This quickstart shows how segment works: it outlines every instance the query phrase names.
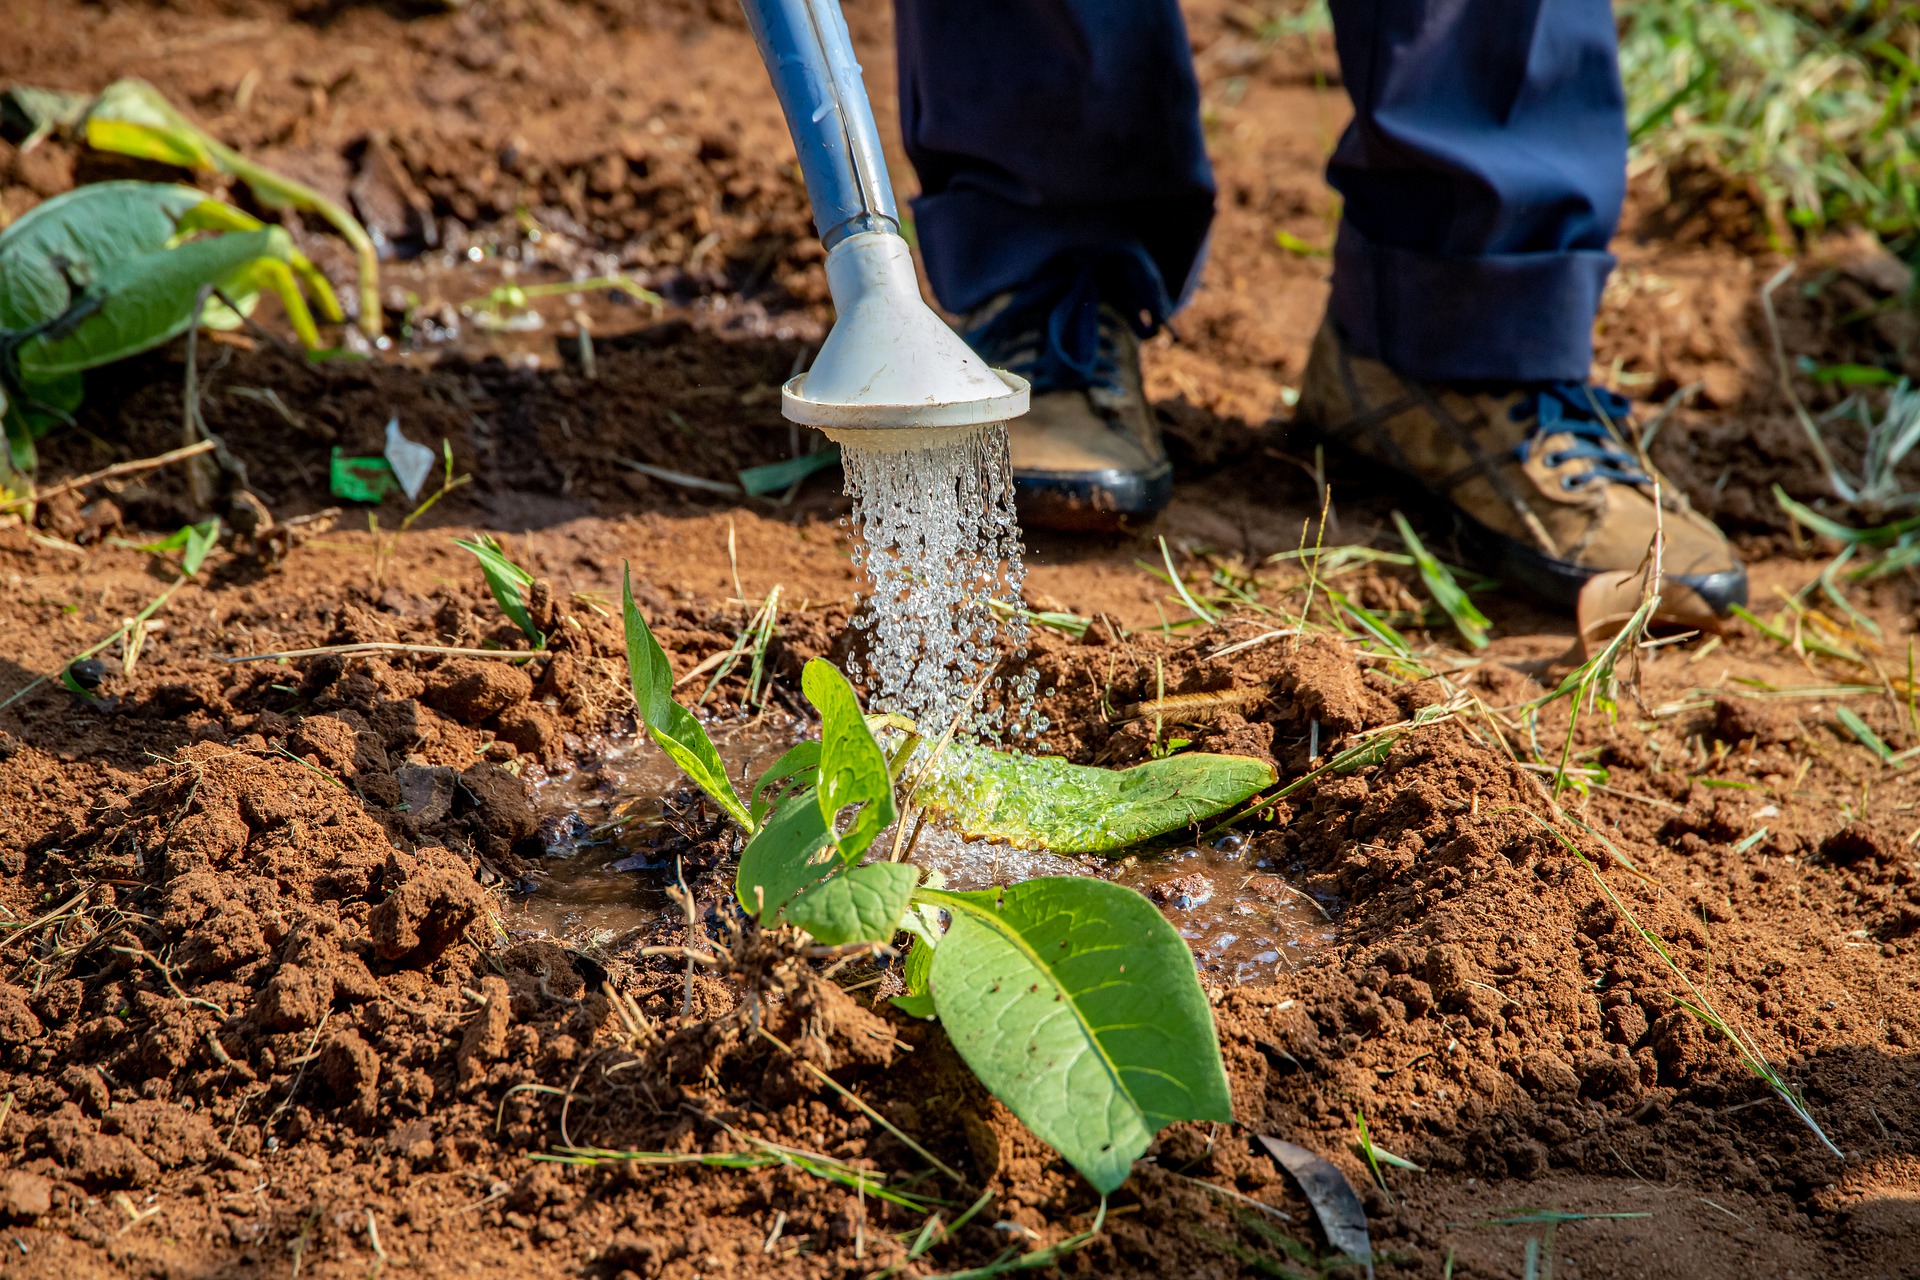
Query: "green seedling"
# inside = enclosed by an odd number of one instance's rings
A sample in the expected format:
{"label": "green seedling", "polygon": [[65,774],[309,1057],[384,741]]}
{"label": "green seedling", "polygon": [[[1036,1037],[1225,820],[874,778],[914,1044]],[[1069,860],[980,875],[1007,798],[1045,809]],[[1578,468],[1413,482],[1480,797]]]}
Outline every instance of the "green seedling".
{"label": "green seedling", "polygon": [[1370,1138],[1363,1109],[1358,1109],[1355,1116],[1357,1138],[1355,1144],[1375,1182],[1386,1197],[1389,1204],[1394,1204],[1394,1199],[1381,1171],[1380,1162]]}
{"label": "green seedling", "polygon": [[141,551],[157,555],[178,551],[182,554],[180,572],[190,578],[197,574],[207,556],[217,543],[220,529],[218,519],[210,519],[194,525],[185,526],[163,539],[137,547]]}
{"label": "green seedling", "polygon": [[[1165,570],[1165,579],[1173,588],[1182,602],[1197,618],[1210,625],[1218,623],[1219,615],[1196,600],[1172,564],[1170,552],[1163,535],[1158,541]],[[1151,573],[1156,572],[1149,566],[1143,566]]]}
{"label": "green seedling", "polygon": [[558,1145],[549,1152],[530,1154],[530,1160],[587,1167],[628,1165],[648,1167],[694,1165],[711,1168],[753,1170],[785,1166],[913,1211],[926,1213],[940,1202],[890,1187],[880,1176],[826,1156],[743,1135],[757,1148],[751,1152],[675,1153]]}
{"label": "green seedling", "polygon": [[1659,596],[1649,594],[1635,613],[1620,630],[1599,652],[1568,674],[1553,691],[1522,708],[1535,723],[1540,710],[1563,698],[1569,698],[1569,720],[1559,760],[1555,769],[1553,793],[1557,796],[1569,783],[1569,767],[1576,730],[1582,711],[1604,710],[1610,720],[1617,713],[1618,663],[1645,637],[1648,624],[1659,604]]}
{"label": "green seedling", "polygon": [[534,284],[502,284],[484,295],[460,303],[461,312],[476,313],[498,326],[507,313],[524,311],[530,302],[537,299],[606,290],[617,291],[659,310],[665,306],[663,297],[618,274],[572,281],[546,282]]}
{"label": "green seedling", "polygon": [[137,79],[125,79],[108,86],[89,109],[83,126],[88,146],[202,172],[227,174],[245,184],[262,207],[312,213],[332,226],[352,246],[359,268],[359,325],[368,338],[379,338],[382,328],[377,250],[364,227],[344,208],[312,188],[251,161],[189,121],[154,86]]}
{"label": "green seedling", "polygon": [[[1792,407],[1836,497],[1870,514],[1920,504],[1920,493],[1905,490],[1896,468],[1920,441],[1920,393],[1903,378],[1889,391],[1883,413],[1876,419],[1867,400],[1856,394],[1815,420],[1795,390],[1773,301],[1774,291],[1792,276],[1797,264],[1790,263],[1771,278],[1761,291],[1762,309],[1768,324],[1782,393]],[[1862,431],[1860,472],[1852,473],[1837,462],[1826,438],[1827,431],[1851,417]]]}
{"label": "green seedling", "polygon": [[1643,940],[1688,993],[1686,998],[1676,998],[1678,1006],[1718,1033],[1732,1046],[1745,1067],[1764,1082],[1837,1159],[1845,1160],[1845,1156],[1820,1127],[1804,1097],[1774,1068],[1751,1037],[1731,1025],[1715,1008],[1710,999],[1677,962],[1657,934],[1643,925],[1581,850],[1557,828],[1537,814],[1532,816],[1552,838],[1585,866],[1611,904],[1634,932]]}
{"label": "green seedling", "polygon": [[1044,627],[1077,639],[1084,637],[1092,623],[1092,619],[1084,616],[1062,611],[1032,610],[992,598],[988,603],[995,615],[1002,620],[1018,616],[1032,626]]}
{"label": "green seedling", "polygon": [[927,1276],[922,1280],[986,1280],[1011,1273],[1053,1267],[1066,1257],[1094,1240],[1102,1230],[1107,1212],[1107,1200],[1103,1194],[1092,1225],[1087,1230],[1068,1237],[1056,1243],[1023,1253],[1011,1251],[983,1267]]}
{"label": "green seedling", "polygon": [[[415,523],[451,492],[471,482],[471,474],[454,475],[451,441],[443,439],[443,477],[439,488],[423,499],[401,520],[397,529],[392,534],[384,536],[380,533],[377,514],[369,513],[369,525],[375,542],[374,561],[374,580],[376,592],[383,588],[385,572],[398,548],[400,538],[412,528]],[[393,477],[391,465],[387,463],[386,476]],[[337,466],[339,452],[336,447],[335,458]],[[399,481],[394,476],[393,481],[396,489]]]}
{"label": "green seedling", "polygon": [[521,630],[533,648],[544,649],[547,637],[534,623],[530,612],[527,593],[534,584],[533,576],[507,556],[501,544],[490,535],[483,535],[476,541],[454,539],[454,544],[472,553],[480,563],[483,575],[496,602],[509,619]]}
{"label": "green seedling", "polygon": [[339,319],[339,307],[323,276],[294,248],[288,234],[190,187],[139,182],[117,182],[81,187],[37,206],[0,232],[0,406],[12,469],[29,473],[35,464],[34,439],[70,418],[82,399],[82,373],[166,343],[198,322],[219,328],[237,324],[263,291],[274,291],[301,341],[314,350],[320,339],[303,287],[328,319]]}
{"label": "green seedling", "polygon": [[1472,649],[1487,648],[1490,622],[1476,607],[1446,565],[1428,552],[1403,515],[1395,510],[1392,515],[1399,533],[1414,561],[1418,571],[1430,594],[1453,623],[1456,630]]}
{"label": "green seedling", "polygon": [[740,470],[737,474],[741,489],[749,496],[759,496],[786,491],[808,477],[822,470],[839,465],[840,453],[838,445],[780,462]]}
{"label": "green seedling", "polygon": [[[882,749],[843,674],[822,659],[803,670],[802,691],[821,716],[820,741],[792,750],[751,788],[748,803],[739,796],[702,725],[672,698],[672,670],[633,598],[630,577],[623,584],[623,608],[634,701],[651,737],[748,836],[736,872],[736,897],[763,927],[796,926],[823,944],[891,943],[902,930],[913,934],[904,1011],[941,1020],[958,1051],[984,1085],[1104,1194],[1117,1187],[1161,1127],[1179,1120],[1230,1120],[1230,1102],[1211,1014],[1185,942],[1151,903],[1130,888],[1089,877],[1046,877],[994,890],[962,893],[943,890],[910,862],[866,861],[877,839],[898,813],[896,768]],[[1162,810],[1190,822],[1191,806]],[[1004,776],[1008,787],[1021,786],[1017,769]],[[1121,784],[1114,791],[1123,806],[1132,799]],[[1014,1259],[1004,1269],[1045,1264]]]}

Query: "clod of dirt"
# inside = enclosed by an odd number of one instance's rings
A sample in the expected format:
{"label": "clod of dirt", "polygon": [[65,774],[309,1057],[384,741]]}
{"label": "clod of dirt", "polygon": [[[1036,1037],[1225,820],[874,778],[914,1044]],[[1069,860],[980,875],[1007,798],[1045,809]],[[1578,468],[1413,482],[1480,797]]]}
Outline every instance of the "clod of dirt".
{"label": "clod of dirt", "polygon": [[403,765],[393,773],[407,824],[417,830],[439,823],[451,813],[454,804],[459,775],[454,769],[444,766]]}
{"label": "clod of dirt", "polygon": [[1763,745],[1790,742],[1799,730],[1795,721],[1757,699],[1724,697],[1717,701],[1714,711],[1714,734],[1719,740],[1732,744],[1752,741]]}
{"label": "clod of dirt", "polygon": [[464,804],[477,817],[487,838],[487,852],[492,856],[504,856],[514,844],[538,831],[539,819],[519,778],[497,765],[482,763],[470,767],[460,775],[456,813]]}
{"label": "clod of dirt", "polygon": [[383,875],[384,883],[393,887],[390,896],[369,914],[368,927],[376,953],[382,960],[422,963],[437,957],[486,911],[485,897],[467,866],[445,849],[427,846],[411,856],[396,850],[389,855]]}
{"label": "clod of dirt", "polygon": [[1275,666],[1274,689],[1276,702],[1294,707],[1294,718],[1303,726],[1309,721],[1318,721],[1323,734],[1338,736],[1399,719],[1399,712],[1382,694],[1368,684],[1363,673],[1339,643],[1315,637],[1301,642]]}
{"label": "clod of dirt", "polygon": [[1212,896],[1213,886],[1206,876],[1197,872],[1153,884],[1148,890],[1148,896],[1157,904],[1170,905],[1178,909],[1189,909],[1206,901]]}
{"label": "clod of dirt", "polygon": [[480,991],[485,1003],[479,1015],[469,1022],[455,1056],[461,1089],[469,1089],[486,1077],[487,1065],[506,1054],[511,1013],[511,994],[507,981],[498,975],[489,975],[482,980]]}
{"label": "clod of dirt", "polygon": [[564,742],[564,730],[558,717],[549,709],[531,702],[523,702],[502,712],[494,723],[497,739],[513,744],[520,753],[532,756],[549,763],[560,755]]}
{"label": "clod of dirt", "polygon": [[31,1222],[50,1211],[53,1185],[47,1178],[31,1173],[16,1170],[0,1173],[0,1218],[20,1222]]}
{"label": "clod of dirt", "polygon": [[287,749],[297,757],[308,760],[327,772],[345,777],[366,772],[385,771],[386,753],[381,739],[368,728],[364,719],[350,710],[331,714],[306,717],[287,737]]}
{"label": "clod of dirt", "polygon": [[532,679],[517,666],[505,662],[475,659],[455,659],[429,675],[423,701],[463,724],[473,727],[532,695]]}
{"label": "clod of dirt", "polygon": [[1818,852],[1822,858],[1837,865],[1848,866],[1869,859],[1890,864],[1899,859],[1903,848],[1901,841],[1889,838],[1867,822],[1855,821],[1848,824],[1821,842]]}

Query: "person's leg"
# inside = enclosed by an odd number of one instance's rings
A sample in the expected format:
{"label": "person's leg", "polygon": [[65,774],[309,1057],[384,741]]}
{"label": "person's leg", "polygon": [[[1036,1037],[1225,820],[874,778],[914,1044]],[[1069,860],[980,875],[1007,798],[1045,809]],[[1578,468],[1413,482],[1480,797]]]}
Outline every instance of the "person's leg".
{"label": "person's leg", "polygon": [[1613,260],[1607,249],[1623,200],[1627,133],[1609,0],[1331,0],[1337,48],[1356,113],[1329,166],[1329,179],[1345,196],[1329,309],[1305,371],[1297,419],[1305,428],[1403,476],[1421,491],[1446,502],[1479,555],[1508,583],[1567,606],[1602,573],[1636,571],[1661,535],[1667,611],[1695,622],[1746,600],[1746,575],[1721,533],[1650,472],[1621,434],[1627,403],[1590,384],[1593,320]]}
{"label": "person's leg", "polygon": [[896,0],[901,128],[924,193],[913,202],[915,227],[935,295],[951,312],[969,313],[997,295],[1024,285],[1064,254],[1145,254],[1158,275],[1160,297],[1137,299],[1159,322],[1188,286],[1211,220],[1215,190],[1200,128],[1198,88],[1177,0]]}
{"label": "person's leg", "polygon": [[1627,132],[1612,10],[1608,0],[1331,0],[1337,50],[1356,114],[1329,164],[1328,178],[1346,199],[1336,250],[1331,314],[1355,349],[1418,381],[1585,381],[1591,361],[1593,318],[1613,259],[1607,251],[1624,196]]}
{"label": "person's leg", "polygon": [[1024,523],[1067,528],[1107,528],[1160,511],[1172,494],[1171,468],[1141,382],[1137,341],[1164,321],[1193,283],[1213,210],[1214,186],[1200,125],[1198,88],[1178,0],[896,0],[902,129],[924,193],[914,201],[915,226],[934,294],[963,320],[967,340],[993,363],[1029,379],[1033,393],[1030,412],[1009,424],[1010,462]]}

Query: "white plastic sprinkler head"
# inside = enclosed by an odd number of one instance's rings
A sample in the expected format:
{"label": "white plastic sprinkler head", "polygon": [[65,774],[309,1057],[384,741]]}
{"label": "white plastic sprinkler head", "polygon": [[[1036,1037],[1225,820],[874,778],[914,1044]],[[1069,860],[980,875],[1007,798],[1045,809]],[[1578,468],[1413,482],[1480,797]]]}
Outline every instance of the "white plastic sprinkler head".
{"label": "white plastic sprinkler head", "polygon": [[1021,377],[989,367],[922,301],[909,247],[902,237],[884,232],[861,232],[841,240],[826,256],[826,274],[838,318],[811,368],[783,386],[782,411],[789,420],[820,428],[838,443],[877,449],[919,449],[951,436],[954,430],[1001,422],[1028,411],[1029,384]]}
{"label": "white plastic sprinkler head", "polygon": [[744,12],[783,106],[826,255],[826,271],[838,319],[810,370],[785,384],[781,407],[788,420],[821,428],[834,441],[867,449],[904,450],[936,446],[968,431],[1020,415],[1028,409],[1029,385],[1018,377],[991,369],[927,307],[920,295],[909,246],[898,233],[900,220],[863,80],[837,0],[742,0]]}

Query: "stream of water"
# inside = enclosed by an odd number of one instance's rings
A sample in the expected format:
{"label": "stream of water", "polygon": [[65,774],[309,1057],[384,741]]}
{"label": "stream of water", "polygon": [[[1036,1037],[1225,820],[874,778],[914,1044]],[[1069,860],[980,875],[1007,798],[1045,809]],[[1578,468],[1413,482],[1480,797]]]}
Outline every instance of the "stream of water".
{"label": "stream of water", "polygon": [[935,432],[871,431],[848,437],[841,447],[845,489],[853,504],[854,563],[871,581],[852,626],[868,635],[866,653],[847,662],[847,675],[867,683],[873,707],[904,714],[934,737],[956,722],[962,741],[1036,736],[1048,726],[1034,708],[1035,672],[1008,684],[996,674],[986,699],[976,698],[976,687],[998,659],[1002,633],[1016,657],[1024,656],[1027,623],[1019,607],[1024,573],[1004,422],[979,427]]}

